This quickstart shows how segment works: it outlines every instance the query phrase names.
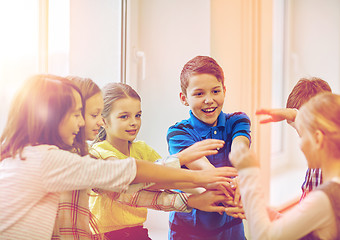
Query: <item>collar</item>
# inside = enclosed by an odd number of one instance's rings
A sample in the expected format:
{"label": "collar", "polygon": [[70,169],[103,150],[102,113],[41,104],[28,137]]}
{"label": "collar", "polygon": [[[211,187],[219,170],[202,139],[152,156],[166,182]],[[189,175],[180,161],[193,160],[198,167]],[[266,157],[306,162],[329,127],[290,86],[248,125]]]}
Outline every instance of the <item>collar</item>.
{"label": "collar", "polygon": [[196,131],[200,133],[201,136],[207,136],[211,131],[211,129],[216,128],[221,129],[225,128],[226,124],[226,119],[224,116],[224,112],[223,114],[222,110],[217,119],[217,125],[213,127],[205,123],[204,123],[194,116],[194,115],[190,109],[189,115],[190,113],[190,119],[189,119],[191,124]]}

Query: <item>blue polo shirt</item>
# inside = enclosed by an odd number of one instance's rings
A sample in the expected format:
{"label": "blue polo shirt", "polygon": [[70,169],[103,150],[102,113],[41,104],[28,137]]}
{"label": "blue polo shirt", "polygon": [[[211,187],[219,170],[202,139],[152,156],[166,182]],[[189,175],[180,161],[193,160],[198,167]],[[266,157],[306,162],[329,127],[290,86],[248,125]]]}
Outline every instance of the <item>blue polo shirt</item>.
{"label": "blue polo shirt", "polygon": [[[232,166],[229,160],[229,155],[231,148],[231,144],[233,139],[238,136],[246,136],[250,141],[250,119],[245,113],[239,112],[228,114],[221,112],[217,120],[217,125],[212,127],[202,122],[195,117],[190,110],[190,118],[175,124],[168,129],[167,140],[170,154],[175,154],[197,142],[206,139],[218,139],[226,141],[224,146],[216,155],[206,156],[215,167]],[[226,214],[212,213],[193,209],[191,213],[170,212],[169,222],[170,220],[169,239],[177,240],[182,239],[200,239],[205,240],[209,239],[213,240],[224,239],[245,239],[243,225],[241,219],[231,217]]]}

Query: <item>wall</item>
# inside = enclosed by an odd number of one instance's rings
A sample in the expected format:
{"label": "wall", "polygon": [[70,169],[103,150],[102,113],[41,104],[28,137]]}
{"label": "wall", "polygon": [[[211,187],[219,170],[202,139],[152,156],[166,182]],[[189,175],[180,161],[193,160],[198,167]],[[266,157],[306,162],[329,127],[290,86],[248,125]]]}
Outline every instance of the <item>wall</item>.
{"label": "wall", "polygon": [[270,107],[271,99],[272,65],[272,14],[273,8],[271,0],[238,1],[228,0],[212,0],[211,5],[211,55],[220,60],[222,68],[224,69],[226,77],[227,94],[224,108],[225,112],[242,111],[246,112],[251,119],[252,123],[252,147],[261,161],[263,182],[266,194],[266,198],[269,202],[270,154],[270,126],[259,127],[257,118],[255,118],[255,110],[261,106],[265,106]]}
{"label": "wall", "polygon": [[[142,126],[138,138],[143,140],[155,149],[163,156],[168,156],[166,138],[166,132],[169,126],[182,119],[188,118],[188,108],[181,104],[179,100],[180,83],[179,78],[180,72],[184,64],[189,60],[197,55],[210,55],[210,2],[205,0],[173,0],[169,1],[165,0],[131,0],[129,7],[129,12],[132,13],[129,28],[129,34],[135,38],[129,40],[128,55],[130,59],[128,69],[132,70],[127,73],[127,81],[137,89],[142,99]],[[153,239],[167,239],[168,219],[168,213],[150,210],[148,216],[148,220],[146,225],[150,230],[150,234]],[[145,79],[142,79],[141,59],[136,58],[135,51],[141,51],[145,53],[146,66]]]}
{"label": "wall", "polygon": [[70,42],[69,65],[69,74],[92,78],[97,83],[102,87],[106,82],[120,82],[120,68],[121,38],[120,34],[121,26],[121,0],[103,0],[99,2],[88,0],[72,0],[70,3]]}
{"label": "wall", "polygon": [[[179,100],[180,83],[179,78],[180,72],[184,64],[189,60],[197,55],[210,55],[210,6],[208,1],[204,0],[186,0],[188,1],[174,0],[170,1],[164,0],[143,0],[139,1],[131,1],[131,7],[135,4],[139,4],[138,15],[138,39],[129,44],[131,59],[136,50],[144,52],[146,61],[146,70],[145,79],[143,79],[140,70],[136,75],[130,74],[127,81],[135,87],[141,96],[142,100],[143,119],[141,131],[138,138],[144,140],[153,147],[163,156],[168,156],[166,137],[166,132],[169,126],[180,120],[188,117],[188,108],[182,105]],[[141,65],[141,59],[130,62],[130,68],[137,67],[134,65]]]}

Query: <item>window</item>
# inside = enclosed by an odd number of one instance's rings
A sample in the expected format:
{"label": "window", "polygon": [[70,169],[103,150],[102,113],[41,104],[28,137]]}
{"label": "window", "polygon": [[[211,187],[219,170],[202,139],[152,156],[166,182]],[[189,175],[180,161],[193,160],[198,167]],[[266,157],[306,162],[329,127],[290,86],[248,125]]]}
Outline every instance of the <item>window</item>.
{"label": "window", "polygon": [[101,1],[100,5],[96,1],[88,0],[13,0],[0,2],[0,25],[2,32],[0,40],[0,98],[1,102],[0,111],[0,131],[1,133],[6,121],[11,98],[23,81],[33,74],[42,73],[49,73],[63,76],[74,75],[91,78],[101,87],[108,82],[117,82],[121,81],[124,70],[122,62],[125,45],[122,45],[122,29],[126,29],[122,25],[122,14],[125,0],[111,0]]}

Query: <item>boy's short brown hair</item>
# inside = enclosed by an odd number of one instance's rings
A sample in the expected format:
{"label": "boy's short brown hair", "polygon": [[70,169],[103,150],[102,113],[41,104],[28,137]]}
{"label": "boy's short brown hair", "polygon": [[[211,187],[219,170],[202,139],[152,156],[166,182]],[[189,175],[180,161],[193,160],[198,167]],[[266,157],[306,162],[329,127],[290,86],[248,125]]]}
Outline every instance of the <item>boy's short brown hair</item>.
{"label": "boy's short brown hair", "polygon": [[313,78],[301,78],[298,82],[294,87],[289,96],[287,100],[286,107],[287,108],[294,108],[298,109],[311,98],[316,95],[322,92],[332,92],[331,88],[327,82],[321,79],[316,77],[311,77]]}
{"label": "boy's short brown hair", "polygon": [[210,74],[216,77],[219,82],[221,82],[223,87],[224,87],[224,74],[223,70],[220,66],[213,58],[206,56],[196,56],[196,57],[188,61],[184,66],[181,72],[180,79],[182,92],[186,95],[186,91],[189,84],[189,78],[194,75],[199,74]]}

